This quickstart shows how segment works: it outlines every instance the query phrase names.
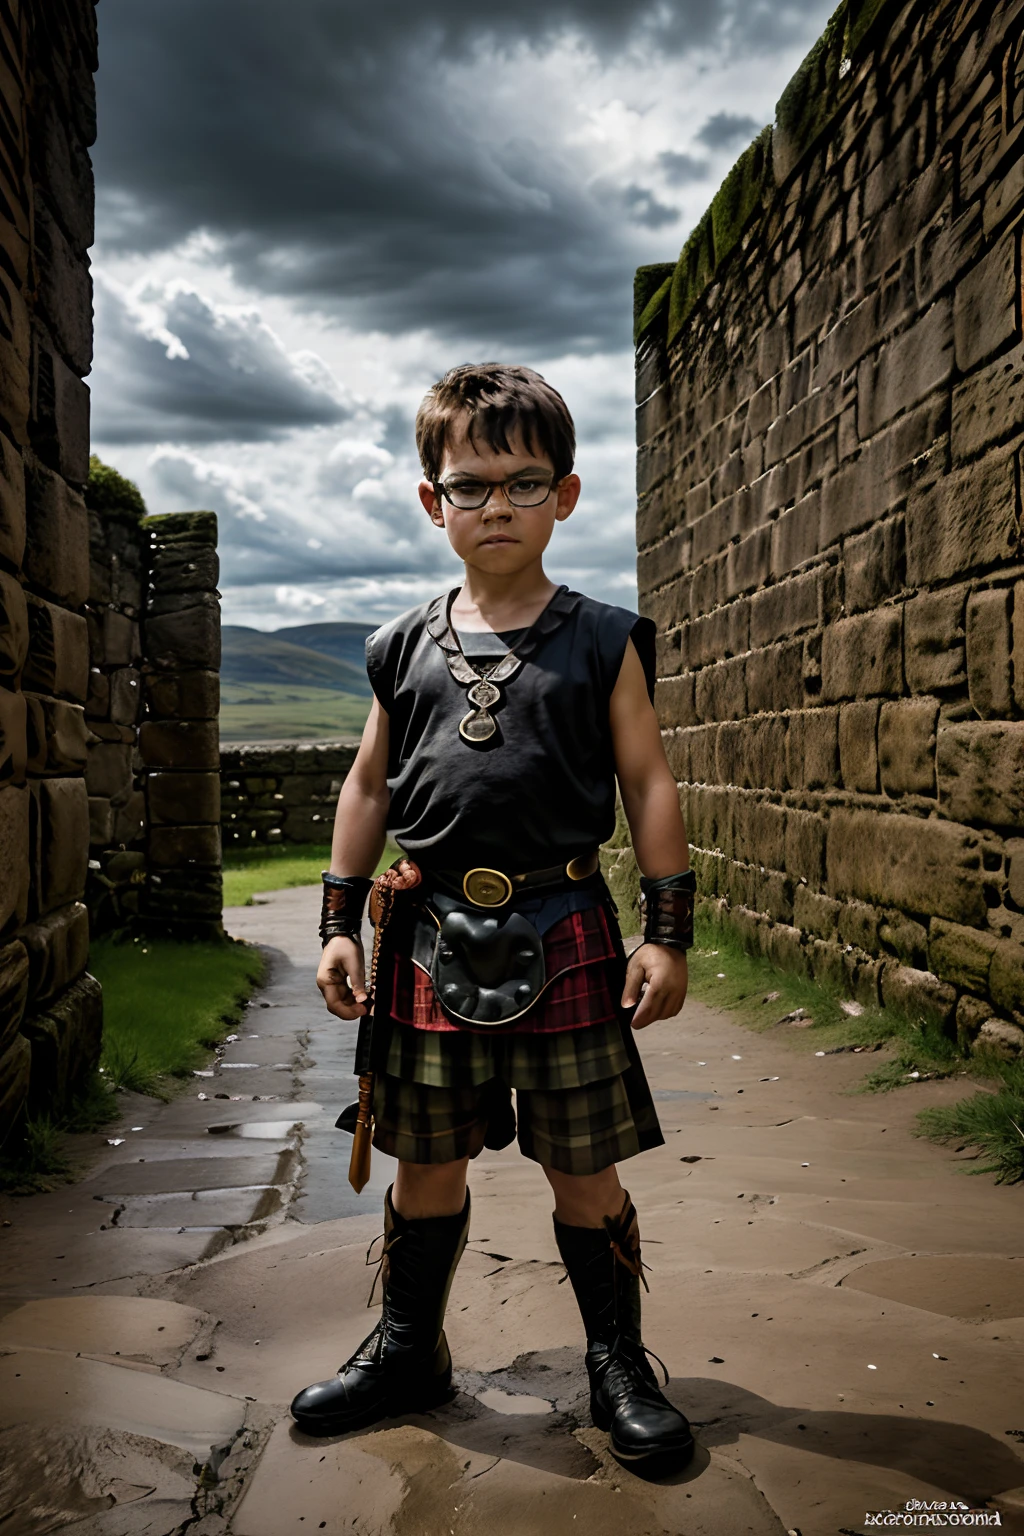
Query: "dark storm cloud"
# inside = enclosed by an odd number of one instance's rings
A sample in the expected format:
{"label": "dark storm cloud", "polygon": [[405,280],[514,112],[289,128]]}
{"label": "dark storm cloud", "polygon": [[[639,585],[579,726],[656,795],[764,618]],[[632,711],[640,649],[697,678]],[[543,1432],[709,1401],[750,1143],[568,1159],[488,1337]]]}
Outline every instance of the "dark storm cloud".
{"label": "dark storm cloud", "polygon": [[707,161],[687,154],[674,151],[663,151],[658,157],[658,163],[670,184],[678,186],[686,185],[703,180],[709,174],[709,165]]}
{"label": "dark storm cloud", "polygon": [[314,359],[290,357],[267,326],[253,312],[221,309],[199,294],[183,288],[154,293],[148,305],[131,307],[118,293],[100,282],[96,291],[97,326],[102,339],[91,381],[94,397],[93,430],[98,439],[112,443],[148,442],[167,438],[191,442],[263,440],[293,429],[340,422],[349,414],[325,368]]}
{"label": "dark storm cloud", "polygon": [[752,139],[764,125],[749,116],[719,112],[711,117],[695,135],[696,139],[712,150],[743,146]]}
{"label": "dark storm cloud", "polygon": [[[104,0],[101,8],[100,136],[96,150],[102,246],[115,251],[156,251],[203,227],[223,242],[224,257],[243,283],[392,333],[425,326],[475,345],[584,348],[628,343],[630,270],[645,254],[640,232],[667,222],[671,211],[648,193],[624,208],[621,187],[588,188],[576,162],[531,136],[532,53],[558,33],[578,33],[609,62],[641,49],[665,55],[717,44],[731,53],[782,46],[824,9],[822,0],[662,0],[630,7],[617,0],[517,0],[515,6],[481,8],[476,0],[445,0],[429,12],[411,0],[373,6],[353,0],[215,0]],[[488,74],[497,50],[505,78],[523,74],[523,106],[518,139],[488,139]]]}

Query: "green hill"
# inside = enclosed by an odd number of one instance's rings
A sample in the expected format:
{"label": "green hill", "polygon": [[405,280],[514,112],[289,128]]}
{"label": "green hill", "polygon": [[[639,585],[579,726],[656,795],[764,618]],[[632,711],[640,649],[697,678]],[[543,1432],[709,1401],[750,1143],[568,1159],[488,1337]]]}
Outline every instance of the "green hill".
{"label": "green hill", "polygon": [[279,629],[276,633],[277,638],[310,649],[365,670],[365,638],[377,627],[371,624],[351,622],[323,622]]}
{"label": "green hill", "polygon": [[[266,632],[242,626],[225,625],[222,629],[221,679],[226,684],[261,687],[270,685],[325,689],[369,699],[371,692],[362,658],[362,648],[360,644],[357,663],[304,643],[297,643],[289,638],[295,631]],[[317,629],[332,630],[343,626],[301,626],[307,636]],[[365,635],[371,631],[372,626],[359,626]]]}

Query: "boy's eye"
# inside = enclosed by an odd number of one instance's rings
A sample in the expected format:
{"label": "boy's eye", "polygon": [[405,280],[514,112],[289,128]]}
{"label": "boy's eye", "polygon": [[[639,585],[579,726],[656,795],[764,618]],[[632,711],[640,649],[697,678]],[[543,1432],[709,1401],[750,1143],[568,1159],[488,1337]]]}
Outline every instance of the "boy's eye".
{"label": "boy's eye", "polygon": [[529,494],[541,488],[543,482],[534,478],[525,477],[513,480],[509,484],[509,489],[515,493],[520,494]]}

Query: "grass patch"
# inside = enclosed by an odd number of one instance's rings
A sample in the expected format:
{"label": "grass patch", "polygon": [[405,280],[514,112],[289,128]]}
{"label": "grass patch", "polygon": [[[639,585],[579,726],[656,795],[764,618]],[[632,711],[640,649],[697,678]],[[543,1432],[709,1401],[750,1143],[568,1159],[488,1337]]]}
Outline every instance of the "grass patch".
{"label": "grass patch", "polygon": [[167,1079],[186,1076],[204,1062],[206,1053],[222,1038],[226,1028],[240,1018],[242,1006],[262,979],[265,964],[258,950],[242,943],[203,941],[181,942],[160,938],[140,938],[129,941],[105,938],[92,942],[89,968],[104,987],[104,1044],[102,1064],[111,1085],[146,1093],[167,1093]]}
{"label": "grass patch", "polygon": [[114,1092],[103,1075],[94,1072],[79,1092],[66,1115],[58,1118],[45,1115],[27,1118],[18,1142],[4,1148],[0,1156],[0,1190],[11,1194],[24,1195],[51,1190],[76,1178],[76,1170],[68,1145],[68,1133],[95,1132],[118,1117],[120,1112]]}
{"label": "grass patch", "polygon": [[[223,866],[224,902],[226,906],[252,905],[254,893],[310,885],[320,885],[322,870],[330,865],[331,844],[281,844],[225,850]],[[388,867],[401,853],[389,840],[377,868],[376,874]]]}
{"label": "grass patch", "polygon": [[224,743],[278,740],[327,740],[361,735],[368,716],[371,699],[329,689],[289,684],[241,684],[221,681],[220,738]]}
{"label": "grass patch", "polygon": [[994,1173],[996,1183],[1014,1183],[1024,1181],[1024,1063],[1014,1062],[988,1068],[999,1084],[995,1091],[981,1091],[950,1106],[936,1106],[921,1112],[918,1117],[918,1134],[941,1143],[957,1142],[963,1147],[976,1147],[986,1160],[971,1173]]}

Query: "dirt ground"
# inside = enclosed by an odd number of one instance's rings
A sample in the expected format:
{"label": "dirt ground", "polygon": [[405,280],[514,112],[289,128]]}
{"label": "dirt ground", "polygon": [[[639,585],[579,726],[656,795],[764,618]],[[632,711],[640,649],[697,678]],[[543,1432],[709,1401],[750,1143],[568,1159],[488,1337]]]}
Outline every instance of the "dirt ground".
{"label": "dirt ground", "polygon": [[167,1107],[126,1095],[124,1124],[86,1140],[91,1172],[78,1186],[2,1204],[0,1236],[0,1527],[6,1536],[68,1531],[78,1536],[283,1536],[321,1530],[332,1536],[622,1536],[833,1535],[871,1530],[864,1517],[921,1501],[920,1526],[957,1502],[1024,1533],[1024,1211],[1021,1191],[968,1175],[974,1164],[910,1135],[915,1110],[963,1091],[935,1082],[889,1095],[853,1094],[866,1063],[853,1055],[818,1056],[776,1033],[756,1035],[699,1002],[641,1036],[667,1143],[621,1170],[640,1213],[651,1294],[645,1300],[645,1338],[672,1373],[667,1393],[693,1420],[700,1446],[692,1468],[670,1483],[644,1482],[618,1466],[587,1419],[582,1328],[554,1246],[546,1181],[515,1149],[481,1155],[472,1168],[473,1227],[447,1316],[459,1394],[439,1411],[323,1442],[297,1434],[286,1411],[295,1390],[334,1371],[373,1325],[366,1247],[381,1229],[380,1202],[394,1165],[376,1154],[370,1186],[357,1198],[346,1184],[348,1138],[332,1122],[352,1095],[350,1030],[327,1019],[313,986],[318,892],[299,888],[227,914],[232,931],[270,948],[271,978],[209,1076]]}

